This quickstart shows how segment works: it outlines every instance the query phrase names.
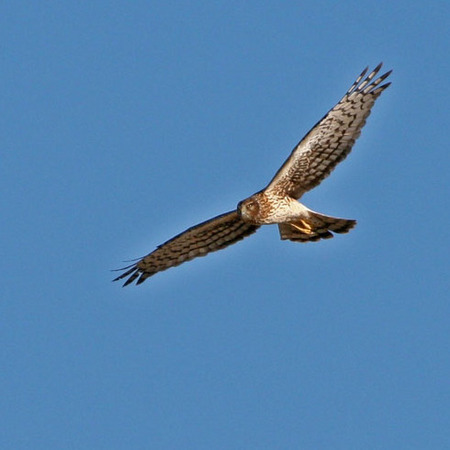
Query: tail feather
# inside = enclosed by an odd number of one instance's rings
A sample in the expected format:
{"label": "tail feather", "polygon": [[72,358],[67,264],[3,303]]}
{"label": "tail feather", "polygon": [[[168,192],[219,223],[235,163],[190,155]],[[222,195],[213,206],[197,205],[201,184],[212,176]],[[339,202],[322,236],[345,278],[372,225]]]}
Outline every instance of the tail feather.
{"label": "tail feather", "polygon": [[308,210],[309,214],[307,218],[296,220],[295,222],[279,224],[279,231],[282,240],[289,240],[301,242],[317,241],[321,239],[328,239],[333,237],[332,232],[341,234],[346,233],[356,225],[356,220],[339,218],[328,216]]}

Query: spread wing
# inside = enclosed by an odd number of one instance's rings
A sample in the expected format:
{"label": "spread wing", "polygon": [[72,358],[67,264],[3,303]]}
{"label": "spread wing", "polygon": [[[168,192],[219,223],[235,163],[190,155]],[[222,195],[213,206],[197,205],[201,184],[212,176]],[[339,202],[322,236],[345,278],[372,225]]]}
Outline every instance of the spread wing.
{"label": "spread wing", "polygon": [[317,186],[349,153],[355,141],[359,136],[373,105],[381,93],[388,87],[391,83],[379,84],[389,76],[392,70],[375,79],[383,63],[381,63],[365,78],[368,68],[364,70],[338,104],[325,115],[308,133],[294,149],[289,157],[266,188],[268,190],[274,190],[298,199],[307,191]]}
{"label": "spread wing", "polygon": [[259,226],[242,221],[236,210],[218,216],[188,229],[161,245],[155,250],[134,264],[119,270],[127,270],[112,281],[116,281],[128,277],[124,285],[125,286],[138,279],[136,284],[140,284],[156,273],[178,265],[195,258],[226,247],[255,232]]}

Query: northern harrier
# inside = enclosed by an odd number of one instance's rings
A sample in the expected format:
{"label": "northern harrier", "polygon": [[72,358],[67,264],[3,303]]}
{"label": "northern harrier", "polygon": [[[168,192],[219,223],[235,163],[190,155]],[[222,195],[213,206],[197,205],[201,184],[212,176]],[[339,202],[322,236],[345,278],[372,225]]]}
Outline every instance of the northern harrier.
{"label": "northern harrier", "polygon": [[195,258],[226,247],[254,233],[261,225],[278,224],[281,239],[299,242],[315,241],[333,237],[333,233],[346,233],[356,225],[356,221],[328,216],[312,211],[297,201],[306,192],[317,186],[349,153],[355,141],[358,137],[375,101],[391,83],[380,84],[390,75],[391,71],[377,78],[381,63],[367,76],[368,67],[364,70],[337,105],[326,114],[307,134],[294,149],[289,157],[275,175],[267,187],[239,203],[236,209],[199,224],[190,228],[159,246],[155,250],[132,265],[118,270],[126,270],[113,281],[128,277],[124,286],[136,280],[138,285],[154,274]]}

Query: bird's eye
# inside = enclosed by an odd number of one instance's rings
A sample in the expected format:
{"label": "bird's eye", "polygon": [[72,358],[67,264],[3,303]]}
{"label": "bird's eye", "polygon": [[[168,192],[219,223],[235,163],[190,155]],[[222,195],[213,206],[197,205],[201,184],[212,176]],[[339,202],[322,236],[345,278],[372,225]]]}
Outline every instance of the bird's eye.
{"label": "bird's eye", "polygon": [[256,211],[258,208],[258,204],[256,202],[252,202],[248,204],[249,208],[250,209],[253,211]]}

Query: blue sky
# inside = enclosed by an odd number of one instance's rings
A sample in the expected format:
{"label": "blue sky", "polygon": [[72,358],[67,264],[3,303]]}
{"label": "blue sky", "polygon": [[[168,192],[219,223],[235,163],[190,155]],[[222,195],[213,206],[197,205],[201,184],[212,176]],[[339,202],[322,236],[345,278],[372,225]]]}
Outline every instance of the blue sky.
{"label": "blue sky", "polygon": [[[6,1],[0,6],[1,165],[1,303],[0,444],[1,448],[189,449],[450,448],[449,211],[449,2],[330,2],[243,2],[105,1],[90,2]],[[360,71],[381,61],[394,70],[391,87],[380,97],[351,155],[320,187],[304,196],[304,204],[321,213],[358,219],[358,226],[347,235],[305,245],[280,241],[276,227],[266,227],[234,246],[157,275],[138,287],[111,283],[113,269],[148,252],[183,229],[228,210],[267,183],[301,137],[340,99]]]}

